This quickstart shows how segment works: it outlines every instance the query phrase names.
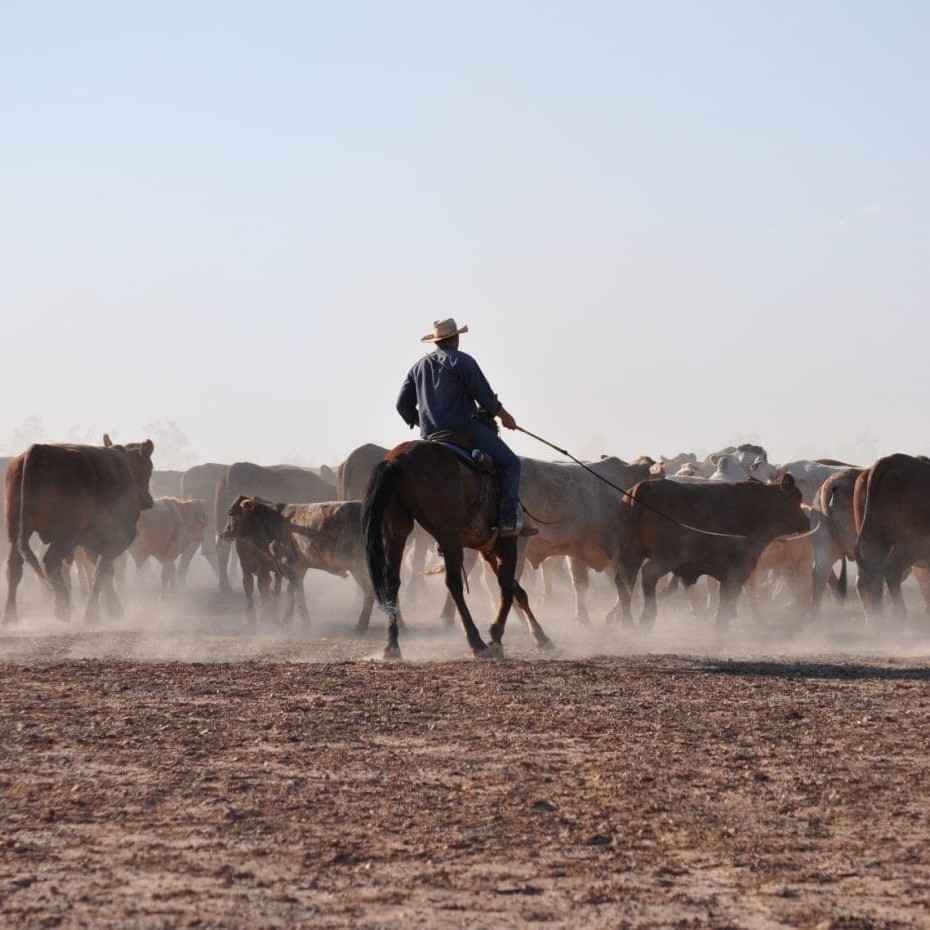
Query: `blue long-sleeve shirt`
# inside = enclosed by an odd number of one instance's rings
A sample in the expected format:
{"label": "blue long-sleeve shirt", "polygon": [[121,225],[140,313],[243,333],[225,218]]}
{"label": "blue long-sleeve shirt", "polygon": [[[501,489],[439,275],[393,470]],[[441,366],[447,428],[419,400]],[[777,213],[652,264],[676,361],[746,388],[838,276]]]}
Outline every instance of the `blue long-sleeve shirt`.
{"label": "blue long-sleeve shirt", "polygon": [[395,408],[411,428],[419,424],[421,435],[425,437],[441,430],[456,430],[473,418],[478,404],[494,416],[501,408],[501,404],[474,358],[458,349],[437,348],[421,359],[408,371]]}

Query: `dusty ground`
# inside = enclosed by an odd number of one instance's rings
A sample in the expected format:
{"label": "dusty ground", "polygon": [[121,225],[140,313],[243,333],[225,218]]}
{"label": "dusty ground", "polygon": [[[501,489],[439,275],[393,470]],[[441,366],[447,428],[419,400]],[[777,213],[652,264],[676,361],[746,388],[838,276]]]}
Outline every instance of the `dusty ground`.
{"label": "dusty ground", "polygon": [[332,609],[307,636],[243,627],[240,619],[151,618],[143,611],[121,625],[89,629],[43,621],[0,630],[0,911],[2,927],[517,927],[822,927],[837,930],[930,926],[930,646],[920,631],[880,644],[849,615],[838,613],[812,638],[785,637],[739,625],[724,643],[689,622],[661,623],[649,639],[601,627],[579,632],[565,609],[540,612],[559,649],[541,658],[517,623],[507,633],[509,659],[479,663],[469,658],[460,632],[439,632],[425,619],[404,637],[405,664],[374,662],[383,642],[382,624],[365,640],[345,638],[353,611]]}

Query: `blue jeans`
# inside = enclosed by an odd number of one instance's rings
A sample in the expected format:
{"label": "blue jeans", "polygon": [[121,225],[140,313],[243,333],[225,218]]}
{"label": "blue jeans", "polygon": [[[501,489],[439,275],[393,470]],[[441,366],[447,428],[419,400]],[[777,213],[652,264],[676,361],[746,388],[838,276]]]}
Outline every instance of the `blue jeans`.
{"label": "blue jeans", "polygon": [[500,471],[500,485],[499,520],[503,522],[510,522],[515,519],[517,512],[521,466],[519,457],[494,433],[476,421],[472,420],[463,426],[457,427],[455,431],[468,437],[476,447],[488,454]]}

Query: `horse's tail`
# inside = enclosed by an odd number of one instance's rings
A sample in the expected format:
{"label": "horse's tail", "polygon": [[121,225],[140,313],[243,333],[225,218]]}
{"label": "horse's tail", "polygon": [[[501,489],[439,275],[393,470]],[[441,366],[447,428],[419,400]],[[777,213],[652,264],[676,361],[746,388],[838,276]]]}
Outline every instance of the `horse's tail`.
{"label": "horse's tail", "polygon": [[362,527],[366,556],[366,560],[375,596],[380,607],[385,610],[395,605],[390,602],[387,556],[384,549],[383,526],[385,512],[393,499],[402,468],[396,459],[378,463],[373,473],[363,500],[362,515]]}
{"label": "horse's tail", "polygon": [[842,565],[837,584],[837,596],[841,601],[845,601],[847,598],[848,589],[847,572],[847,559],[844,554],[842,561]]}

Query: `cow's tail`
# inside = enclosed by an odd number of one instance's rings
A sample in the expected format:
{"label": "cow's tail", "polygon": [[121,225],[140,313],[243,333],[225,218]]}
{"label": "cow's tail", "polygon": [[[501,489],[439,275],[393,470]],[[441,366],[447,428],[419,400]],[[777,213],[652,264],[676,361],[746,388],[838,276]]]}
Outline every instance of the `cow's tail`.
{"label": "cow's tail", "polygon": [[401,465],[395,460],[378,463],[373,473],[363,501],[362,514],[362,525],[367,565],[375,596],[380,607],[386,610],[395,606],[390,599],[387,557],[384,546],[383,527],[385,514],[394,497],[398,481],[401,475]]}
{"label": "cow's tail", "polygon": [[35,460],[40,454],[38,447],[30,446],[23,458],[18,492],[19,496],[18,519],[19,523],[15,541],[10,537],[11,545],[15,545],[25,562],[30,565],[40,578],[47,580],[45,571],[29,545],[32,529],[30,521],[29,508],[36,482],[36,464]]}
{"label": "cow's tail", "polygon": [[861,548],[863,540],[868,541],[869,532],[871,528],[870,523],[874,523],[874,499],[879,489],[880,484],[888,472],[890,464],[889,460],[885,459],[876,463],[869,471],[866,484],[865,499],[862,514],[862,521],[858,528],[855,556],[858,562],[862,553]]}

